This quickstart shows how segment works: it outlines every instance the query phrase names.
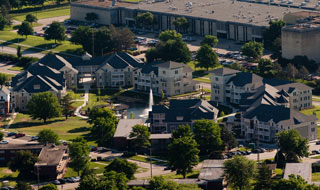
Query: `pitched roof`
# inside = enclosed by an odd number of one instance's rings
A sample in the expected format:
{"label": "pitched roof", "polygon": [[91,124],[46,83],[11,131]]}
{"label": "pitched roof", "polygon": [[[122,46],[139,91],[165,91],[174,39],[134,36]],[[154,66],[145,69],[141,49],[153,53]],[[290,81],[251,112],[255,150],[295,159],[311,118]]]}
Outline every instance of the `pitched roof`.
{"label": "pitched roof", "polygon": [[243,114],[243,117],[246,118],[251,119],[255,117],[260,121],[265,122],[272,120],[276,123],[286,125],[294,125],[298,123],[301,123],[313,121],[317,121],[317,117],[313,115],[306,115],[299,112],[295,110],[282,106],[278,106],[262,104],[255,108],[248,111]]}
{"label": "pitched roof", "polygon": [[143,124],[142,120],[140,119],[120,119],[115,132],[114,137],[123,137],[128,138],[132,130],[132,127],[136,125],[140,125]]}
{"label": "pitched roof", "polygon": [[180,68],[185,66],[185,64],[172,61],[166,61],[168,62],[163,62],[156,65],[157,67],[161,67],[171,69]]}
{"label": "pitched roof", "polygon": [[0,90],[6,94],[10,94],[10,90],[6,87],[4,86],[3,85],[1,89],[0,87]]}
{"label": "pitched roof", "polygon": [[213,70],[210,70],[209,73],[213,73],[213,74],[221,76],[226,75],[235,74],[240,72],[240,71],[224,67],[216,69]]}
{"label": "pitched roof", "polygon": [[242,87],[248,84],[251,84],[251,88],[258,88],[264,84],[263,82],[263,78],[255,74],[246,72],[239,72],[228,81],[228,85],[229,84],[232,82],[234,86],[241,87]]}
{"label": "pitched roof", "polygon": [[70,62],[68,61],[64,58],[56,54],[48,54],[41,59],[37,62],[43,64],[49,67],[53,68],[57,70],[59,70],[64,67],[67,67],[77,73],[78,71],[74,69]]}
{"label": "pitched roof", "polygon": [[38,157],[39,159],[39,161],[34,165],[37,166],[55,166],[59,165],[60,161],[62,160],[63,156],[67,149],[67,146],[63,145],[58,146],[51,144],[49,144],[45,146],[44,145]]}
{"label": "pitched roof", "polygon": [[219,181],[223,180],[224,170],[224,164],[223,166],[224,160],[204,160],[203,165],[202,163],[202,168],[200,169],[200,173],[198,178],[202,180],[213,181]]}
{"label": "pitched roof", "polygon": [[311,174],[312,172],[311,163],[287,163],[285,167],[284,176],[283,178],[285,179],[289,179],[289,175],[294,174],[294,175],[298,175],[300,176],[309,183],[311,182],[312,175]]}
{"label": "pitched roof", "polygon": [[312,90],[312,88],[306,85],[301,83],[295,82],[296,83],[291,83],[278,86],[275,86],[276,88],[280,90],[284,90],[288,92],[289,93],[290,93],[296,89],[301,91]]}
{"label": "pitched roof", "polygon": [[135,58],[132,56],[124,52],[119,52],[112,54],[107,57],[104,58],[107,58],[103,61],[98,69],[102,68],[103,66],[107,64],[116,69],[123,69],[129,66],[129,67],[138,68],[142,67],[144,65],[143,61],[140,60]]}

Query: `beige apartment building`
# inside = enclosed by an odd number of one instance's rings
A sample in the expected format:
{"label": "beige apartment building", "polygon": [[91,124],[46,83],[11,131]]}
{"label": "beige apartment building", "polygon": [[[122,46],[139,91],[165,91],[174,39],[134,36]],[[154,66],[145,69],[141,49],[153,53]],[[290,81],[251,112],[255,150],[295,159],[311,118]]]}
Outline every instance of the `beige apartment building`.
{"label": "beige apartment building", "polygon": [[153,92],[159,94],[162,92],[167,96],[172,96],[186,93],[194,91],[198,89],[197,85],[192,79],[192,69],[184,64],[171,61],[166,62],[160,62],[148,64],[141,68],[136,70],[134,73],[134,86],[136,90],[145,91],[149,92],[152,87]]}

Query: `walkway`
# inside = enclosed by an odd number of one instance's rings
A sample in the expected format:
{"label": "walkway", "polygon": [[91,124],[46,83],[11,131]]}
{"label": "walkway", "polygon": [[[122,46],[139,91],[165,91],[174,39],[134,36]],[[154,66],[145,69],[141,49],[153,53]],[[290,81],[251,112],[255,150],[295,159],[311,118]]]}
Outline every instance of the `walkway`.
{"label": "walkway", "polygon": [[89,100],[89,94],[90,84],[84,84],[85,93],[84,96],[84,103],[76,109],[75,114],[77,116],[84,119],[88,119],[88,116],[84,116],[80,114],[81,109],[86,106]]}
{"label": "walkway", "polygon": [[227,115],[217,118],[217,120],[220,120],[226,118],[235,116],[237,113],[232,113],[228,115]]}
{"label": "walkway", "polygon": [[5,129],[8,129],[14,121],[16,117],[16,115],[19,113],[15,112],[14,112],[11,117],[9,123],[6,125]]}

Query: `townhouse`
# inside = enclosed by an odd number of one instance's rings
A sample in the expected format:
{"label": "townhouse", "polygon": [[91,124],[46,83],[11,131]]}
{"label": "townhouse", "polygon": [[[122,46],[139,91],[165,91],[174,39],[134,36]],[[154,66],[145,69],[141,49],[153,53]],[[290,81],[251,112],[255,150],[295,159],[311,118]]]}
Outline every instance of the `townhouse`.
{"label": "townhouse", "polygon": [[8,88],[4,86],[3,85],[0,89],[0,115],[5,115],[9,113],[10,109],[10,92]]}
{"label": "townhouse", "polygon": [[137,69],[134,73],[134,88],[139,91],[144,91],[149,92],[151,88],[154,93],[159,94],[162,92],[167,96],[172,96],[186,93],[194,91],[198,89],[197,85],[192,79],[192,69],[188,66],[184,64],[171,61],[165,62],[156,62],[144,65],[142,68]]}

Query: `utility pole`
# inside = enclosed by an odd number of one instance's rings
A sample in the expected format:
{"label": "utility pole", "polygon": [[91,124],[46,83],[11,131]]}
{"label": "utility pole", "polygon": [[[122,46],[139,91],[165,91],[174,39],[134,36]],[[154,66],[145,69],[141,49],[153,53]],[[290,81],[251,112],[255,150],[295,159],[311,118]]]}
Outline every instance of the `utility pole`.
{"label": "utility pole", "polygon": [[94,30],[92,30],[92,56],[94,56]]}
{"label": "utility pole", "polygon": [[153,175],[152,174],[152,148],[150,145],[150,173],[151,179]]}

